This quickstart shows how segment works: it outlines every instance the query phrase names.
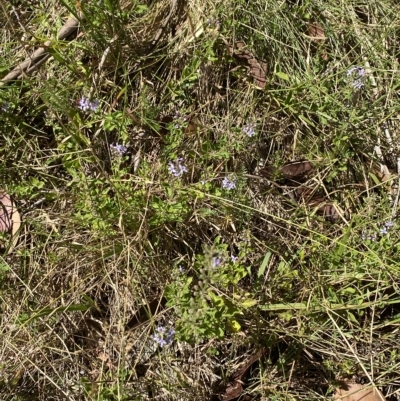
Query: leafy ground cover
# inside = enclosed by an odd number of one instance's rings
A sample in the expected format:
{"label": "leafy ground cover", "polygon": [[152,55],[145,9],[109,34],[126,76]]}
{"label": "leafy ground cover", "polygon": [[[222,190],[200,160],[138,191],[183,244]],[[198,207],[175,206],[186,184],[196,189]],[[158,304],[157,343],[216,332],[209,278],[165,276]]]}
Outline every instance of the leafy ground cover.
{"label": "leafy ground cover", "polygon": [[[23,0],[1,3],[0,112],[1,241],[0,276],[0,393],[3,400],[331,400],[337,388],[351,382],[379,388],[388,400],[400,400],[399,322],[400,318],[398,200],[399,30],[397,1],[252,1],[236,0],[198,1]],[[36,69],[7,80],[7,74],[45,44],[46,58]],[[57,40],[57,35],[72,15],[80,24],[66,40]],[[17,208],[22,222],[13,231],[11,207]]]}

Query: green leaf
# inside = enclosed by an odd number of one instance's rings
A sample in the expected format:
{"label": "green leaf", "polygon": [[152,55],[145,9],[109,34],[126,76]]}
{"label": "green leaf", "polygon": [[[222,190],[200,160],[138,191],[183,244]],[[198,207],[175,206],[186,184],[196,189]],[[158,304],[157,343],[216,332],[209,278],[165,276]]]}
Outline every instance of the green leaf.
{"label": "green leaf", "polygon": [[299,120],[301,120],[311,126],[315,126],[313,122],[312,122],[307,118],[303,115],[301,114],[297,116],[301,119]]}
{"label": "green leaf", "polygon": [[251,299],[247,299],[241,302],[241,306],[245,308],[249,308],[256,305],[258,302],[257,300]]}
{"label": "green leaf", "polygon": [[358,323],[358,322],[355,316],[352,312],[347,311],[348,316],[351,322],[352,321],[354,323]]}
{"label": "green leaf", "polygon": [[289,77],[286,73],[282,72],[276,72],[275,75],[280,78],[286,81],[289,81]]}
{"label": "green leaf", "polygon": [[72,305],[60,307],[52,308],[44,308],[36,311],[32,311],[30,315],[23,313],[18,317],[17,322],[20,324],[27,324],[38,318],[46,316],[53,315],[57,313],[60,313],[72,311],[86,311],[91,308],[91,305],[81,304],[72,304]]}
{"label": "green leaf", "polygon": [[369,174],[372,179],[377,186],[380,186],[381,184],[381,183],[377,176],[374,174],[370,172]]}
{"label": "green leaf", "polygon": [[348,287],[343,289],[342,288],[341,293],[346,293],[355,294],[356,292],[356,290],[355,289],[351,287]]}
{"label": "green leaf", "polygon": [[257,278],[260,279],[264,274],[269,261],[272,255],[271,251],[267,252],[259,269],[257,274]]}
{"label": "green leaf", "polygon": [[318,111],[317,114],[323,119],[325,119],[325,123],[327,122],[326,120],[332,121],[336,121],[336,119],[335,119],[331,116],[321,111]]}
{"label": "green leaf", "polygon": [[241,326],[237,321],[232,319],[233,320],[229,320],[228,322],[229,328],[230,326],[231,331],[235,332],[239,332],[241,330]]}

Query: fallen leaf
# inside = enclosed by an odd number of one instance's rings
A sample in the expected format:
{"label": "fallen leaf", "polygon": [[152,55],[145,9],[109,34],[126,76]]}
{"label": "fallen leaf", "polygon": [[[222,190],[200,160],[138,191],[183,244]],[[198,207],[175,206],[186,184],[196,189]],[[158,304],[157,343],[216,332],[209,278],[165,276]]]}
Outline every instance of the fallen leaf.
{"label": "fallen leaf", "polygon": [[291,162],[286,164],[282,167],[281,171],[284,177],[290,179],[296,178],[300,178],[311,175],[315,170],[314,167],[311,162],[304,160],[306,161],[299,161]]}
{"label": "fallen leaf", "polygon": [[234,381],[234,382],[228,384],[227,389],[226,387],[225,393],[222,397],[221,400],[225,401],[229,401],[234,399],[240,396],[243,390],[242,383],[238,381]]}
{"label": "fallen leaf", "polygon": [[311,187],[299,186],[301,187],[296,188],[295,193],[297,197],[299,202],[306,204],[310,206],[315,206],[323,202],[325,198],[322,194],[318,193],[317,193],[315,189]]}
{"label": "fallen leaf", "polygon": [[238,370],[232,377],[230,381],[227,385],[223,394],[219,398],[220,400],[225,401],[230,401],[240,396],[243,391],[242,379],[245,374],[250,367],[266,352],[266,348],[264,346],[261,350],[252,356],[244,363],[243,367]]}
{"label": "fallen leaf", "polygon": [[[15,247],[19,236],[18,232],[21,225],[21,218],[19,213],[14,203],[11,198],[8,194],[4,192],[0,192],[0,233],[10,234],[11,238],[11,242],[8,246],[8,253]],[[7,246],[6,244],[2,244],[1,248],[6,248]]]}
{"label": "fallen leaf", "polygon": [[344,216],[344,212],[336,205],[332,203],[327,203],[318,208],[317,213],[325,218],[325,220],[333,222],[339,219],[342,213]]}
{"label": "fallen leaf", "polygon": [[308,23],[307,28],[307,33],[311,40],[326,40],[326,37],[324,31],[322,27],[319,23]]}
{"label": "fallen leaf", "polygon": [[360,384],[345,382],[343,382],[341,388],[339,388],[335,391],[334,398],[335,400],[348,401],[386,401],[386,399],[383,395],[378,389],[374,388],[367,388]]}
{"label": "fallen leaf", "polygon": [[254,80],[254,82],[259,88],[263,89],[266,85],[267,63],[260,61],[254,57],[253,53],[245,48],[245,43],[240,41],[235,43],[236,48],[228,43],[228,50],[231,56],[244,63],[247,65],[249,74]]}
{"label": "fallen leaf", "polygon": [[4,193],[0,193],[0,232],[9,232],[12,228],[12,223],[13,205],[12,201],[9,195],[3,192]]}
{"label": "fallen leaf", "polygon": [[277,175],[282,175],[286,179],[297,179],[306,177],[312,174],[315,170],[315,169],[311,162],[306,160],[302,160],[300,161],[296,161],[287,163],[279,170],[272,166],[266,166],[259,170],[260,175],[264,176],[265,178],[270,179]]}

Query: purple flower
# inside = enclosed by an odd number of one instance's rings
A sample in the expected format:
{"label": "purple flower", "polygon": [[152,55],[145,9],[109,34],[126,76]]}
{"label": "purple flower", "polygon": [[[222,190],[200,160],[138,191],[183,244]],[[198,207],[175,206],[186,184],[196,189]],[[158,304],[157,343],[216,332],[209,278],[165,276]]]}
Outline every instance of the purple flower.
{"label": "purple flower", "polygon": [[226,176],[222,182],[222,186],[223,188],[228,190],[232,190],[236,188],[236,177],[232,177],[232,179],[230,179],[227,177]]}
{"label": "purple flower", "polygon": [[377,237],[376,233],[369,234],[367,231],[363,231],[361,237],[362,241],[366,241],[367,240],[372,241],[376,241]]}
{"label": "purple flower", "polygon": [[254,123],[249,123],[245,125],[242,130],[248,137],[254,137],[252,136],[256,135],[256,130],[255,132],[256,124]]}
{"label": "purple flower", "polygon": [[380,233],[381,235],[385,235],[388,234],[389,229],[392,227],[393,227],[394,223],[392,221],[388,221],[386,222],[385,222],[383,227],[380,228]]}
{"label": "purple flower", "polygon": [[170,161],[169,164],[168,169],[171,174],[176,177],[178,177],[182,175],[184,173],[188,171],[186,167],[182,164],[183,160],[183,158],[178,158],[178,159],[174,161]]}
{"label": "purple flower", "polygon": [[185,269],[181,266],[179,264],[178,268],[179,272],[183,274],[185,271]]}
{"label": "purple flower", "polygon": [[90,110],[91,111],[95,111],[98,109],[99,105],[99,101],[96,99],[92,101],[85,97],[82,97],[78,102],[78,108],[82,110],[82,111],[86,111]]}
{"label": "purple flower", "polygon": [[358,90],[362,88],[364,85],[361,80],[355,80],[352,84],[352,85],[354,89],[358,89]]}
{"label": "purple flower", "polygon": [[222,264],[222,260],[220,256],[214,256],[212,259],[211,264],[213,268],[215,268],[221,265]]}
{"label": "purple flower", "polygon": [[365,69],[361,67],[356,66],[351,68],[347,71],[347,76],[353,78],[353,80],[351,83],[354,89],[361,89],[364,85],[363,81],[365,77]]}
{"label": "purple flower", "polygon": [[156,343],[157,343],[162,347],[169,345],[173,342],[175,333],[175,330],[171,328],[168,330],[165,328],[167,327],[159,326],[156,329],[157,334],[154,334],[152,338],[153,338]]}
{"label": "purple flower", "polygon": [[10,107],[10,103],[6,102],[2,104],[1,109],[4,113],[5,112],[8,111]]}
{"label": "purple flower", "polygon": [[238,261],[238,257],[237,256],[231,255],[231,260],[234,264],[235,263]]}
{"label": "purple flower", "polygon": [[174,128],[178,129],[184,126],[186,123],[188,119],[188,117],[184,115],[183,115],[178,111],[176,111],[176,112],[173,118],[174,118],[175,124],[174,123]]}
{"label": "purple flower", "polygon": [[110,148],[111,152],[117,156],[121,157],[122,156],[128,151],[127,147],[123,145],[121,145],[117,143],[118,144],[112,145],[111,143]]}
{"label": "purple flower", "polygon": [[356,73],[357,76],[357,73],[359,77],[364,77],[365,75],[365,70],[361,67],[356,66],[351,68],[347,71],[347,76],[351,76],[355,74],[352,73]]}

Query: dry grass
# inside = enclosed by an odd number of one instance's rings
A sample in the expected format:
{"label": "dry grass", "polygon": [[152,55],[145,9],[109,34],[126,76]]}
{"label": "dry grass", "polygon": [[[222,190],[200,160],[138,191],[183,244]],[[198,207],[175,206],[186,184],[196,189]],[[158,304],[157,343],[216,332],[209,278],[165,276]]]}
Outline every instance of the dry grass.
{"label": "dry grass", "polygon": [[[399,271],[396,197],[397,117],[397,4],[389,0],[362,5],[312,1],[295,5],[290,2],[245,4],[241,1],[217,2],[89,2],[55,1],[19,2],[13,6],[0,0],[2,33],[0,71],[3,76],[59,30],[72,11],[85,17],[74,38],[51,45],[51,57],[33,75],[1,87],[2,121],[0,186],[15,198],[24,221],[16,248],[3,254],[0,264],[0,395],[4,400],[220,400],[235,373],[260,349],[267,349],[243,376],[244,400],[321,400],[330,398],[336,381],[350,377],[380,387],[390,400],[398,399],[398,279]],[[321,204],[307,204],[307,200],[296,195],[299,187],[323,197],[324,205],[338,205],[335,222],[320,215]],[[310,160],[316,171],[309,177],[286,178],[281,170],[289,161]],[[364,90],[354,91],[345,72],[354,65],[365,66]],[[176,327],[175,342],[160,348],[154,340],[156,326]],[[77,102],[83,95],[100,101],[99,109],[92,113],[78,110]],[[168,162],[182,156],[188,173],[173,178],[168,171]],[[267,64],[266,88],[256,87],[251,67]],[[236,177],[235,191],[220,189],[224,178]],[[118,143],[127,146],[126,155],[118,158],[109,146]],[[249,139],[243,132],[244,125],[255,122],[257,135]],[[216,255],[224,258],[220,274],[209,268]],[[378,233],[388,219],[395,223],[386,236]],[[190,294],[170,295],[187,282]],[[186,296],[203,306],[192,309],[186,306]],[[246,53],[233,52],[238,42],[246,44]],[[319,23],[317,40],[308,23]],[[218,305],[222,308],[214,323],[209,322]],[[187,336],[192,328],[198,334],[196,343]],[[377,144],[386,159],[381,161],[375,152]],[[386,177],[375,169],[385,164]],[[191,319],[203,310],[203,321]],[[201,289],[205,281],[212,295]],[[230,255],[239,257],[239,262],[230,262]],[[375,234],[376,241],[362,240]],[[223,335],[216,335],[220,324]]]}

